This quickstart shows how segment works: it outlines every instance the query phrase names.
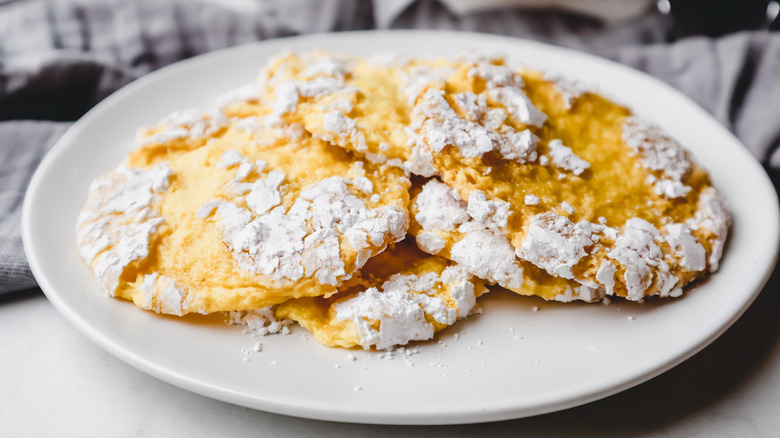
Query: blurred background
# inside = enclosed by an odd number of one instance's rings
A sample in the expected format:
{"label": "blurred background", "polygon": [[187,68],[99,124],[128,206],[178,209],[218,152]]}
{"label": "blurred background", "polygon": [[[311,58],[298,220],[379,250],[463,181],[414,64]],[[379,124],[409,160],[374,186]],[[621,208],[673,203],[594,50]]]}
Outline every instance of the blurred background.
{"label": "blurred background", "polygon": [[300,34],[376,29],[439,29],[494,33],[535,40],[586,51],[632,66],[670,84],[699,104],[733,132],[761,162],[776,182],[780,179],[780,31],[780,0],[289,0],[0,0],[0,213],[0,293],[36,287],[24,257],[20,233],[21,206],[29,179],[43,156],[72,123],[102,99],[134,79],[178,60],[244,43]]}
{"label": "blurred background", "polygon": [[776,30],[780,28],[778,0],[381,0],[92,0],[70,1],[0,0],[0,120],[26,118],[58,120],[74,120],[101,99],[122,85],[150,71],[175,61],[201,53],[255,40],[306,33],[372,29],[456,29],[509,35],[548,42],[616,58],[617,49],[642,45],[666,44],[695,37],[720,37],[738,32]]}

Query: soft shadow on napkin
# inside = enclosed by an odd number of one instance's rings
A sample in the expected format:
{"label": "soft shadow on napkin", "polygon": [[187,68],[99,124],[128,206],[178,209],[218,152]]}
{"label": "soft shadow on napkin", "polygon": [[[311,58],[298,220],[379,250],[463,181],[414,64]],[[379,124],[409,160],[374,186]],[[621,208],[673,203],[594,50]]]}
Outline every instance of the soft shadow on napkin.
{"label": "soft shadow on napkin", "polygon": [[20,235],[21,203],[30,178],[39,160],[70,124],[57,121],[72,121],[119,87],[155,69],[187,57],[251,41],[303,33],[384,28],[453,29],[503,34],[529,38],[593,52],[632,66],[664,80],[702,105],[737,135],[776,177],[780,170],[780,103],[780,33],[748,32],[716,39],[694,38],[663,45],[667,32],[663,19],[654,13],[613,26],[571,14],[547,11],[493,10],[457,15],[435,0],[410,2],[395,0],[331,0],[323,1],[287,0],[259,2],[252,13],[232,11],[200,2],[172,0],[104,1],[23,1],[0,7],[0,121],[0,150],[0,294],[36,286],[24,257]]}

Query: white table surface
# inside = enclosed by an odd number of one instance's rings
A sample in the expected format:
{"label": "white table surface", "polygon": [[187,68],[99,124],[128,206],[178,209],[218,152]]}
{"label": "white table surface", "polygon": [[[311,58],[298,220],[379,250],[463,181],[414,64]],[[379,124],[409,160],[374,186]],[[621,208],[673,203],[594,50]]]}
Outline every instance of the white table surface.
{"label": "white table surface", "polygon": [[780,271],[776,271],[765,289],[744,316],[720,338],[703,351],[674,369],[644,384],[603,400],[565,411],[529,418],[497,423],[434,427],[358,425],[301,419],[257,411],[203,397],[155,379],[115,358],[82,335],[59,314],[40,291],[33,290],[0,297],[0,437],[211,436],[397,436],[454,437],[479,435],[531,436],[670,436],[777,437],[780,431]]}

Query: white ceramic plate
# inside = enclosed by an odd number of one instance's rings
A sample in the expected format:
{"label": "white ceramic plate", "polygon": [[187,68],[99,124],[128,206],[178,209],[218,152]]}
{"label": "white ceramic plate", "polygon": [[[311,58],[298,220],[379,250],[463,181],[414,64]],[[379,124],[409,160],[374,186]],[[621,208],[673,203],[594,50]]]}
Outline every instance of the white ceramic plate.
{"label": "white ceramic plate", "polygon": [[[775,192],[762,168],[738,140],[695,104],[663,83],[623,66],[578,52],[520,40],[476,34],[414,31],[329,34],[268,41],[208,54],[164,68],[123,88],[90,111],[64,135],[40,166],[31,182],[24,207],[23,234],[29,263],[42,289],[59,311],[89,337],[121,359],[158,378],[203,395],[262,410],[317,419],[373,423],[424,424],[490,421],[528,416],[567,408],[605,397],[638,384],[666,371],[708,345],[740,316],[760,290],[775,264],[778,244],[778,207]],[[152,124],[171,111],[202,105],[225,90],[251,81],[267,58],[283,50],[307,50],[330,47],[365,54],[394,50],[416,55],[451,54],[464,49],[506,53],[512,61],[563,72],[597,86],[631,106],[639,114],[661,124],[694,152],[731,204],[735,220],[720,272],[679,299],[643,304],[618,302],[612,305],[561,304],[503,294],[490,295],[483,301],[484,315],[474,317],[449,330],[409,358],[382,359],[374,352],[355,351],[356,360],[348,361],[348,351],[323,347],[299,329],[292,335],[253,339],[215,317],[162,317],[103,295],[76,251],[74,225],[92,179],[116,166],[124,157],[139,126]],[[264,348],[246,363],[242,350],[260,341]]]}

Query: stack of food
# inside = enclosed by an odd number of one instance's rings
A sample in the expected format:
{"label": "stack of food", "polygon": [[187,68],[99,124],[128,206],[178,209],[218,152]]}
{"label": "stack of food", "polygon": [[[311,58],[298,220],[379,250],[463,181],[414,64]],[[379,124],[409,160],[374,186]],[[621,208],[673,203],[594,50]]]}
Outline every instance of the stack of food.
{"label": "stack of food", "polygon": [[617,297],[638,302],[646,296],[678,297],[686,285],[717,269],[731,219],[724,202],[688,151],[659,128],[579,83],[536,71],[508,67],[502,58],[471,56],[421,59],[392,54],[370,57],[322,51],[277,56],[264,68],[256,82],[222,96],[206,108],[173,113],[155,127],[143,130],[124,164],[94,181],[76,227],[79,249],[105,292],[161,314],[240,312],[299,322],[325,345],[385,349],[428,338],[474,311],[479,296],[496,287],[556,301],[597,301]]}

